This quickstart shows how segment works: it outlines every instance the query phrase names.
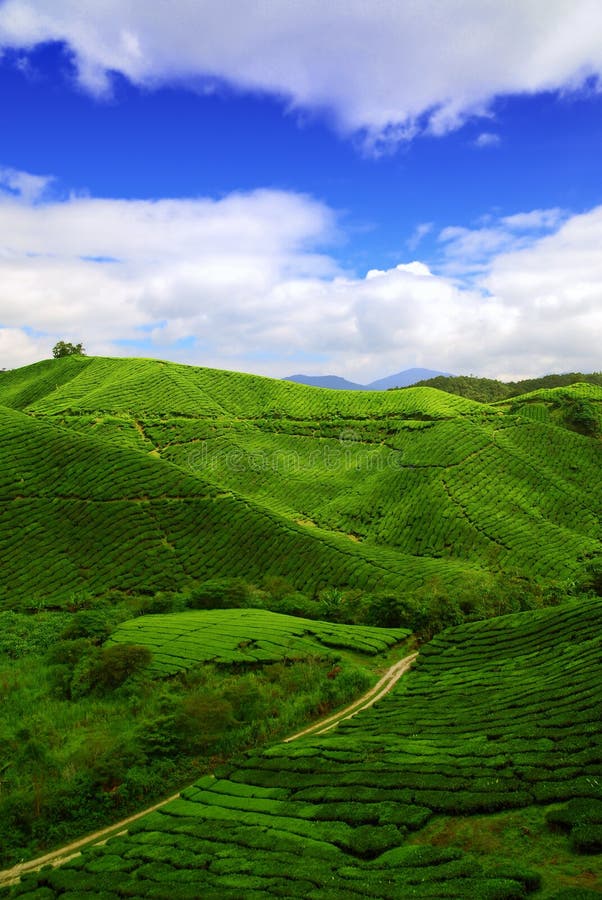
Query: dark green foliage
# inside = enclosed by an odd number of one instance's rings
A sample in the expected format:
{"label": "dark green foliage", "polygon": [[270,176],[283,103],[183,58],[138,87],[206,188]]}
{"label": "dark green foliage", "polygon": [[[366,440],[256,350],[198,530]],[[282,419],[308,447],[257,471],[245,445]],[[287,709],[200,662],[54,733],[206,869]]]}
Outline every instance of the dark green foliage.
{"label": "dark green foliage", "polygon": [[600,892],[596,890],[591,890],[586,888],[576,887],[568,887],[554,894],[551,900],[599,900]]}
{"label": "dark green foliage", "polygon": [[574,426],[576,430],[585,435],[596,437],[601,433],[600,423],[600,417],[597,409],[591,401],[584,399],[576,399],[569,407],[567,414],[568,421]]}
{"label": "dark green foliage", "polygon": [[564,807],[550,811],[546,817],[548,824],[553,828],[559,828],[566,832],[570,835],[570,844],[574,851],[581,853],[598,853],[602,851],[602,794],[599,800],[588,797],[571,800]]}
{"label": "dark green foliage", "polygon": [[591,591],[597,595],[602,597],[602,555],[589,561],[583,566],[580,578],[579,585],[580,590],[584,592]]}
{"label": "dark green foliage", "polygon": [[44,653],[50,648],[55,646],[57,640],[70,621],[70,617],[65,614],[58,615],[44,614],[33,616],[8,611],[0,613],[0,653],[9,658],[16,659],[31,653]]}
{"label": "dark green foliage", "polygon": [[[541,389],[551,389],[559,387],[564,387],[577,383],[587,383],[602,386],[602,373],[585,374],[581,373],[569,373],[560,375],[550,375],[534,379],[527,379],[516,382],[505,382],[472,376],[440,376],[416,383],[413,387],[424,386],[431,387],[473,400],[485,403],[489,403],[517,396]],[[397,390],[408,390],[405,388]]]}
{"label": "dark green foliage", "polygon": [[222,578],[203,582],[201,585],[188,591],[185,598],[186,605],[191,608],[198,609],[219,609],[238,608],[250,605],[251,597],[249,586],[240,578]]}
{"label": "dark green foliage", "polygon": [[53,358],[57,359],[73,355],[80,356],[86,355],[82,342],[75,344],[61,340],[56,343],[53,348],[52,351]]}
{"label": "dark green foliage", "polygon": [[[439,376],[418,382],[414,386],[432,387],[445,392],[483,403],[489,403],[504,399],[510,396],[514,385],[501,382],[493,379],[481,378],[471,375],[467,376]],[[392,390],[405,390],[405,388],[395,388]]]}
{"label": "dark green foliage", "polygon": [[593,854],[602,852],[602,822],[594,824],[592,823],[587,823],[575,825],[571,830],[570,837],[570,844],[573,850],[580,853],[591,853]]}
{"label": "dark green foliage", "polygon": [[88,673],[91,689],[100,693],[112,690],[120,686],[129,678],[139,673],[151,663],[152,655],[148,648],[132,644],[120,644],[102,648],[90,667]]}

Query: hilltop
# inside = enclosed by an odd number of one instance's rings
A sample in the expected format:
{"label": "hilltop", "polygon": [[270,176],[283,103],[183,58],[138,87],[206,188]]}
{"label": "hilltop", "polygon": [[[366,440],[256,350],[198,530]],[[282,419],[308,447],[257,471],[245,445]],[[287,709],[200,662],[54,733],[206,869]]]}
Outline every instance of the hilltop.
{"label": "hilltop", "polygon": [[151,360],[66,357],[4,373],[0,379],[1,528],[4,604],[62,603],[77,590],[91,591],[176,588],[215,575],[240,575],[252,581],[266,574],[286,576],[295,588],[311,591],[330,585],[373,591],[412,590],[433,582],[477,592],[489,586],[493,575],[505,571],[552,580],[574,577],[588,559],[601,555],[600,442],[557,426],[553,417],[529,414],[551,400],[526,396],[519,405],[488,405],[423,386],[385,392],[319,390],[285,381]]}

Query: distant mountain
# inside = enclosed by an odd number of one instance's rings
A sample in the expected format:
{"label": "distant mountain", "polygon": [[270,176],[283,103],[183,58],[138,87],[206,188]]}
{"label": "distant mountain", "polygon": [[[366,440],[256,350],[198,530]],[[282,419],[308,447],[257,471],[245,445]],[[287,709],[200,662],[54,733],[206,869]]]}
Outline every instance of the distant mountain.
{"label": "distant mountain", "polygon": [[367,388],[363,385],[351,382],[341,377],[332,375],[316,376],[312,376],[300,374],[287,376],[284,380],[315,387],[345,390],[364,390]]}
{"label": "distant mountain", "polygon": [[352,382],[338,376],[331,375],[313,376],[299,374],[288,376],[284,380],[311,386],[325,388],[345,390],[386,390],[397,387],[406,387],[414,384],[419,381],[440,376],[448,377],[449,373],[444,373],[433,370],[421,368],[411,368],[364,385]]}
{"label": "distant mountain", "polygon": [[366,385],[365,389],[370,390],[386,390],[398,387],[406,387],[414,384],[420,381],[436,377],[451,377],[452,374],[423,368],[410,368],[401,372],[377,380]]}

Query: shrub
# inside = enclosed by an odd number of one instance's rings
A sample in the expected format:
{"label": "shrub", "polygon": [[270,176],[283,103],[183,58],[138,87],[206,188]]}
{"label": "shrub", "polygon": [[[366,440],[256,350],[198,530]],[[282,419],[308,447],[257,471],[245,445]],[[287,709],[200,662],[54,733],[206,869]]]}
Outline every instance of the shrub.
{"label": "shrub", "polygon": [[194,609],[215,609],[238,608],[248,606],[252,596],[250,586],[239,578],[217,578],[203,583],[187,592],[186,601],[187,606]]}

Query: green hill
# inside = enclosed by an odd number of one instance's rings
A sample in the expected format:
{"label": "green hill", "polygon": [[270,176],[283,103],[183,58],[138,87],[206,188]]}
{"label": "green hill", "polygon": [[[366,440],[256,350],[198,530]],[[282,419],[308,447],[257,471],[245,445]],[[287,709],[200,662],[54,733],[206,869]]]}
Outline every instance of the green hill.
{"label": "green hill", "polygon": [[602,433],[602,385],[586,383],[576,383],[565,387],[543,388],[518,396],[510,401],[502,401],[499,406],[539,422],[557,425],[598,439]]}
{"label": "green hill", "polygon": [[[588,558],[602,554],[600,442],[525,413],[556,400],[523,398],[515,408],[488,406],[426,387],[387,392],[329,391],[253,376],[149,360],[72,357],[35,364],[0,376],[0,556],[4,605],[64,604],[74,592],[175,590],[213,575],[241,575],[251,582],[267,574],[285,575],[295,587],[311,591],[329,585],[374,591],[415,589],[434,580],[448,586],[486,587],[493,573],[508,571],[549,580],[571,578]],[[586,401],[600,405],[592,387]]]}
{"label": "green hill", "polygon": [[[0,556],[3,575],[0,596],[5,608],[52,606],[66,602],[76,592],[102,593],[110,589],[146,593],[177,588],[217,574],[242,575],[253,581],[269,573],[287,576],[300,588],[330,583],[391,586],[397,583],[404,561],[376,546],[370,552],[341,536],[304,527],[212,484],[167,461],[126,448],[0,407],[0,452],[3,463],[0,476]],[[421,568],[424,578],[434,571],[434,560],[414,561],[408,557],[404,565],[415,579]]]}
{"label": "green hill", "polygon": [[421,650],[416,667],[380,703],[324,735],[276,745],[235,759],[200,780],[175,801],[131,826],[130,831],[55,870],[26,878],[13,895],[27,897],[85,897],[88,892],[105,897],[255,897],[483,898],[560,897],[561,888],[587,883],[600,886],[602,837],[600,710],[602,702],[602,601],[598,599],[448,629]]}
{"label": "green hill", "polygon": [[405,629],[385,629],[312,621],[259,609],[219,609],[215,610],[197,610],[173,614],[144,616],[127,621],[118,627],[111,637],[110,644],[130,644],[146,647],[152,654],[150,672],[162,676],[189,669],[200,663],[209,662],[221,665],[241,664],[254,665],[318,657],[331,648],[345,649],[369,655],[379,654],[408,637],[410,633]]}
{"label": "green hill", "polygon": [[[330,391],[265,378],[150,360],[67,357],[0,374],[0,606],[3,623],[0,681],[5,710],[1,731],[5,859],[12,859],[101,824],[209,771],[176,801],[69,865],[25,880],[13,893],[28,897],[179,897],[440,898],[563,898],[559,891],[599,884],[602,817],[600,720],[602,600],[585,595],[587,584],[598,590],[602,555],[601,387],[588,383],[539,386],[529,393],[486,404],[424,386],[390,392]],[[564,597],[574,581],[582,600],[445,629],[421,649],[415,669],[379,704],[329,734],[260,749],[259,744],[355,696],[372,677],[353,668],[364,656],[382,666],[389,647],[409,634],[406,629],[377,630],[369,625],[407,625],[423,640],[446,625]],[[331,619],[328,623],[274,614],[261,607]],[[223,763],[240,746],[255,749]]]}
{"label": "green hill", "polygon": [[511,382],[507,382],[474,376],[441,376],[417,382],[415,386],[429,386],[453,394],[481,402],[492,402],[515,397],[541,389],[552,389],[560,387],[565,387],[578,383],[587,383],[602,386],[602,371],[589,374],[577,373],[553,374],[537,378]]}

